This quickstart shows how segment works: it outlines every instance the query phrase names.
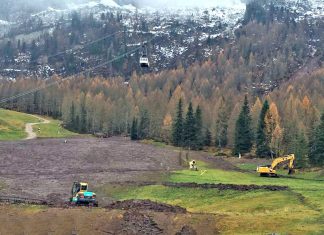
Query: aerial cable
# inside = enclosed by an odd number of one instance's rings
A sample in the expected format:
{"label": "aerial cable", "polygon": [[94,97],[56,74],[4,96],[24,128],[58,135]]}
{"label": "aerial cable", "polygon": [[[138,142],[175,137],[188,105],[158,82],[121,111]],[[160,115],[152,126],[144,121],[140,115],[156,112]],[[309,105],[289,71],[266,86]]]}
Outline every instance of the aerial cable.
{"label": "aerial cable", "polygon": [[[47,59],[51,58],[68,53],[69,52],[78,51],[82,50],[87,47],[101,41],[114,36],[121,33],[121,31],[117,31],[113,33],[105,36],[101,38],[95,40],[88,43],[87,43],[80,48],[75,47],[73,48],[67,49],[63,51],[59,52],[58,53],[47,56]],[[38,59],[37,59],[29,62],[29,63],[33,63],[38,61]]]}
{"label": "aerial cable", "polygon": [[[0,104],[23,97],[24,96],[35,93],[36,92],[47,88],[58,84],[61,82],[68,80],[70,80],[85,73],[91,72],[93,70],[104,66],[118,60],[123,58],[129,54],[131,54],[141,49],[142,47],[143,46],[138,46],[132,50],[120,55],[119,55],[112,59],[108,61],[102,63],[93,67],[80,72],[75,74],[59,80],[60,81],[55,81],[33,89],[18,94],[10,97],[4,98],[0,100]],[[150,42],[154,40],[157,36],[156,34],[154,37],[153,37],[148,41],[146,42]]]}

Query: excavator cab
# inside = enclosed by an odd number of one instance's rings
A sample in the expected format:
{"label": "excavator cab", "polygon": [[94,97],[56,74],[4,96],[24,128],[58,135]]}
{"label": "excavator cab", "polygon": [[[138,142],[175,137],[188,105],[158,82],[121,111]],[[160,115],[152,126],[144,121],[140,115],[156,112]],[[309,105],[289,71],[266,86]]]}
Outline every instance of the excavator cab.
{"label": "excavator cab", "polygon": [[74,182],[72,188],[72,196],[75,195],[80,192],[86,192],[88,189],[88,184],[86,183],[78,182]]}
{"label": "excavator cab", "polygon": [[87,205],[98,206],[98,203],[96,199],[96,195],[94,192],[88,191],[88,183],[80,182],[74,182],[72,188],[71,192],[72,196],[71,196],[70,200],[73,204],[80,205]]}

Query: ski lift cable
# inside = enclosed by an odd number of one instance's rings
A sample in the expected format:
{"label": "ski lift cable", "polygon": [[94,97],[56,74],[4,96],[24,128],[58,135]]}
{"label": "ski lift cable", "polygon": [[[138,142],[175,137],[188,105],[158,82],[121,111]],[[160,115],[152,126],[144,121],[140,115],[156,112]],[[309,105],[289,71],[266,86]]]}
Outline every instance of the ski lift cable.
{"label": "ski lift cable", "polygon": [[[58,84],[61,82],[68,80],[70,80],[85,73],[91,72],[93,70],[104,66],[120,59],[124,58],[126,55],[131,54],[141,49],[143,47],[141,46],[137,46],[139,47],[135,48],[132,50],[123,54],[119,55],[114,58],[110,60],[100,64],[93,67],[80,72],[75,74],[59,80],[60,81],[55,81],[33,89],[18,94],[10,97],[4,98],[0,100],[0,104],[13,100],[20,98],[27,95],[32,94],[36,92],[47,88]],[[157,36],[158,35],[154,35],[148,42],[149,42],[153,41]]]}
{"label": "ski lift cable", "polygon": [[[109,38],[121,33],[121,31],[117,31],[113,33],[105,36],[101,38],[95,40],[88,43],[87,43],[80,48],[75,47],[73,48],[67,49],[63,51],[59,52],[58,53],[47,56],[47,59],[55,57],[60,55],[67,54],[65,53],[70,52],[82,50],[87,47],[101,41]],[[38,61],[38,59],[30,61],[30,63],[33,63]]]}

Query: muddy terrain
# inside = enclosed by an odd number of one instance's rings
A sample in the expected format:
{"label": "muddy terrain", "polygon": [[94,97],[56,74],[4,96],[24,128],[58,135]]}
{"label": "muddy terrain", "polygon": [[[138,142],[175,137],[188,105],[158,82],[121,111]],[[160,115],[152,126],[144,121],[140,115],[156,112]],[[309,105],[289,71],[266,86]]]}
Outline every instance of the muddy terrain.
{"label": "muddy terrain", "polygon": [[94,138],[81,138],[77,139],[69,139],[66,144],[64,139],[41,139],[25,141],[9,142],[0,142],[0,181],[3,186],[1,191],[1,195],[14,195],[22,197],[45,198],[53,194],[59,195],[65,199],[69,197],[71,186],[74,181],[84,181],[89,182],[90,189],[95,186],[112,182],[118,182],[143,180],[147,181],[154,180],[167,172],[168,170],[179,169],[178,153],[166,148],[157,148],[149,145],[132,142],[123,138],[98,139]]}
{"label": "muddy terrain", "polygon": [[[145,234],[149,235],[154,234],[175,234],[179,235],[212,234],[218,234],[218,222],[223,216],[208,214],[200,214],[184,213],[185,209],[177,207],[172,210],[172,206],[161,204],[151,203],[147,201],[142,202],[138,201],[134,202],[128,201],[129,202],[114,204],[115,209],[89,208],[85,207],[73,208],[62,208],[32,207],[21,204],[14,205],[0,204],[0,211],[1,209],[0,219],[5,226],[0,226],[0,234],[10,234],[14,235],[27,234],[33,234],[37,235],[46,234],[62,234],[81,235],[92,234],[96,235],[109,234],[121,234],[126,235]],[[127,205],[132,208],[123,208]]]}

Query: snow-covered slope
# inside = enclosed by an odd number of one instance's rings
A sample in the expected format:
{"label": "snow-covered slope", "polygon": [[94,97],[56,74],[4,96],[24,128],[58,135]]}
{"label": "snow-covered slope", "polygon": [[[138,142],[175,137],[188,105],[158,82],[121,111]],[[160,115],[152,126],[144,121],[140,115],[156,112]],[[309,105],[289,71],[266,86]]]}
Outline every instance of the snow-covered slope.
{"label": "snow-covered slope", "polygon": [[[222,49],[222,42],[234,41],[234,31],[241,26],[246,7],[240,0],[201,0],[197,1],[173,0],[120,0],[118,5],[115,0],[91,0],[74,2],[62,8],[49,7],[33,14],[26,18],[20,17],[24,20],[17,20],[15,24],[0,20],[0,41],[2,35],[8,32],[10,26],[14,29],[10,33],[22,41],[29,43],[40,38],[46,34],[52,36],[55,29],[67,27],[63,34],[72,35],[72,31],[69,27],[74,11],[87,21],[91,12],[91,15],[101,30],[110,24],[105,17],[109,14],[119,18],[117,27],[111,27],[113,31],[128,32],[127,36],[114,47],[131,50],[139,46],[142,40],[147,40],[155,36],[157,43],[153,43],[149,51],[154,68],[158,69],[171,68],[179,61],[185,64],[189,64],[209,57]],[[315,18],[324,17],[324,0],[275,0],[274,4],[279,7],[284,7],[290,11],[295,19]],[[93,39],[92,30],[87,30],[78,36],[82,45]],[[77,55],[79,59],[91,64],[91,59],[86,55]],[[106,33],[97,34],[98,38],[103,37]],[[311,42],[309,46],[313,47],[316,43]],[[166,2],[162,7],[161,1]],[[137,8],[133,5],[141,6]],[[45,43],[40,40],[40,44]]]}
{"label": "snow-covered slope", "polygon": [[324,0],[276,0],[278,1],[274,1],[275,5],[284,6],[292,12],[296,13],[299,17],[300,21],[306,18],[319,18],[324,17]]}

